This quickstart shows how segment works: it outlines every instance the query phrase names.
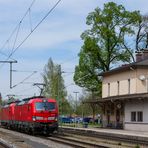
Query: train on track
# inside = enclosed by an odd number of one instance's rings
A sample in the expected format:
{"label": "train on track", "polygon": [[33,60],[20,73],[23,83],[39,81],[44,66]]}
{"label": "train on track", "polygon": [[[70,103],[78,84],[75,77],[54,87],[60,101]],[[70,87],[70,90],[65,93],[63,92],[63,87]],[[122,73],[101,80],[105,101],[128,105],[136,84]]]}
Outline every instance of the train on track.
{"label": "train on track", "polygon": [[58,130],[58,106],[56,100],[51,98],[47,98],[42,96],[37,96],[35,97],[27,98],[20,101],[18,101],[12,102],[3,106],[2,107],[0,113],[0,118],[1,126],[4,127],[11,129],[28,133],[32,133],[33,135],[38,133],[47,135],[54,132],[56,130]]}

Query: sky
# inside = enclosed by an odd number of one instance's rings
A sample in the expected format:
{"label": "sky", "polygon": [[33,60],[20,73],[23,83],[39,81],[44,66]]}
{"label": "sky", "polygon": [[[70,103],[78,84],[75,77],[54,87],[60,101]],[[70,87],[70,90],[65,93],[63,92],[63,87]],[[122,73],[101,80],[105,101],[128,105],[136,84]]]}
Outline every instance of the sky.
{"label": "sky", "polygon": [[[86,18],[90,12],[91,12],[97,7],[103,8],[104,3],[111,2],[108,0],[61,0],[57,6],[48,16],[36,29],[29,37],[14,53],[11,58],[7,59],[10,53],[14,51],[17,47],[27,36],[31,31],[42,19],[47,13],[54,6],[57,1],[55,0],[29,0],[0,0],[0,61],[11,60],[15,59],[18,63],[14,63],[12,67],[14,71],[12,73],[12,86],[17,86],[10,90],[10,65],[0,63],[0,91],[4,99],[7,98],[7,95],[14,94],[21,98],[27,97],[35,95],[39,95],[39,88],[33,85],[33,83],[42,83],[42,75],[44,67],[47,63],[50,56],[55,64],[60,64],[63,72],[63,76],[68,93],[75,97],[75,92],[80,92],[79,95],[82,94],[81,88],[75,85],[73,81],[73,74],[75,67],[79,61],[78,53],[80,52],[81,47],[83,43],[80,36],[88,27],[86,24]],[[114,0],[113,2],[123,5],[128,11],[140,10],[141,14],[146,14],[148,11],[147,4],[147,0]],[[34,3],[21,23],[20,22],[24,15],[26,13],[32,2]],[[25,83],[19,83],[23,81]],[[18,28],[15,30],[13,29]]]}

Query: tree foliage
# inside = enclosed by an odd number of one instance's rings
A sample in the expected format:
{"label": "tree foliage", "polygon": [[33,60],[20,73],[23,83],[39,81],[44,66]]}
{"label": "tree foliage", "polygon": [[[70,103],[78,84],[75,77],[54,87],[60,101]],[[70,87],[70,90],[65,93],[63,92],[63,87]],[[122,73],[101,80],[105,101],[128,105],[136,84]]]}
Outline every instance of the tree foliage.
{"label": "tree foliage", "polygon": [[47,65],[45,65],[44,70],[44,72],[42,76],[43,76],[43,81],[45,85],[45,87],[43,93],[45,96],[55,98],[59,97],[59,93],[61,98],[65,98],[66,94],[65,86],[64,85],[64,81],[61,74],[60,70],[60,66],[58,64],[54,64],[51,58],[48,61]]}
{"label": "tree foliage", "polygon": [[145,48],[148,48],[148,15],[143,15],[142,18],[137,25],[137,29],[138,27],[137,32],[135,46],[136,50],[139,51]]}
{"label": "tree foliage", "polygon": [[91,117],[95,117],[95,115],[100,114],[100,109],[98,108],[98,104],[92,103],[90,103],[90,100],[92,100],[92,94],[83,92],[84,94],[79,97],[79,100],[77,104],[76,114],[80,116],[86,117],[91,116]]}
{"label": "tree foliage", "polygon": [[[87,18],[86,24],[90,26],[88,30],[84,31],[81,36],[84,41],[84,45],[83,45],[79,54],[79,65],[75,67],[75,71],[74,80],[76,84],[89,90],[94,91],[101,90],[101,82],[100,77],[97,75],[101,72],[104,72],[110,70],[113,65],[120,62],[129,62],[134,59],[133,54],[133,52],[126,44],[125,38],[132,36],[135,34],[135,30],[134,30],[138,22],[140,22],[141,18],[139,11],[135,11],[131,12],[125,10],[125,9],[122,5],[118,5],[113,2],[109,2],[109,3],[104,4],[104,8],[102,11],[100,8],[96,8],[93,12],[89,13],[88,17]],[[97,93],[101,93],[101,91],[100,92]]]}
{"label": "tree foliage", "polygon": [[55,98],[58,101],[59,105],[59,110],[62,114],[66,112],[70,106],[67,100],[66,101],[67,92],[64,85],[64,80],[62,76],[61,69],[60,65],[53,63],[52,59],[50,58],[48,61],[47,65],[45,65],[44,69],[44,73],[42,74],[43,78],[43,82],[45,85],[45,87],[43,91],[43,95],[47,97]]}

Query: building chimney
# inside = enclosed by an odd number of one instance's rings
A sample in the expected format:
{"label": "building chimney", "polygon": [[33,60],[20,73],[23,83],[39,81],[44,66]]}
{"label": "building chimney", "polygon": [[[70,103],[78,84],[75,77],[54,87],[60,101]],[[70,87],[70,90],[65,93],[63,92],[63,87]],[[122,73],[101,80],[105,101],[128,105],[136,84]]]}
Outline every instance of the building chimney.
{"label": "building chimney", "polygon": [[148,59],[148,49],[144,49],[143,52],[143,60],[146,59]]}
{"label": "building chimney", "polygon": [[143,60],[148,59],[148,49],[143,49],[140,51],[136,52],[136,62],[142,61]]}
{"label": "building chimney", "polygon": [[136,62],[138,62],[142,60],[143,60],[143,56],[142,52],[137,52],[136,55]]}

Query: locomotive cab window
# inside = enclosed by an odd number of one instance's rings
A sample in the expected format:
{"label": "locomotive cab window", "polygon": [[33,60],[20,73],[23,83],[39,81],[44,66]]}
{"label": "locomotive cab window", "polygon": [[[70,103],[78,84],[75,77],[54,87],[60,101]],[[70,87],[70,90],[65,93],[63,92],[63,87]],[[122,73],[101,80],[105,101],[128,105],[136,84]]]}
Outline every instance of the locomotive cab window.
{"label": "locomotive cab window", "polygon": [[35,106],[36,110],[54,110],[55,108],[55,103],[49,102],[36,102]]}

